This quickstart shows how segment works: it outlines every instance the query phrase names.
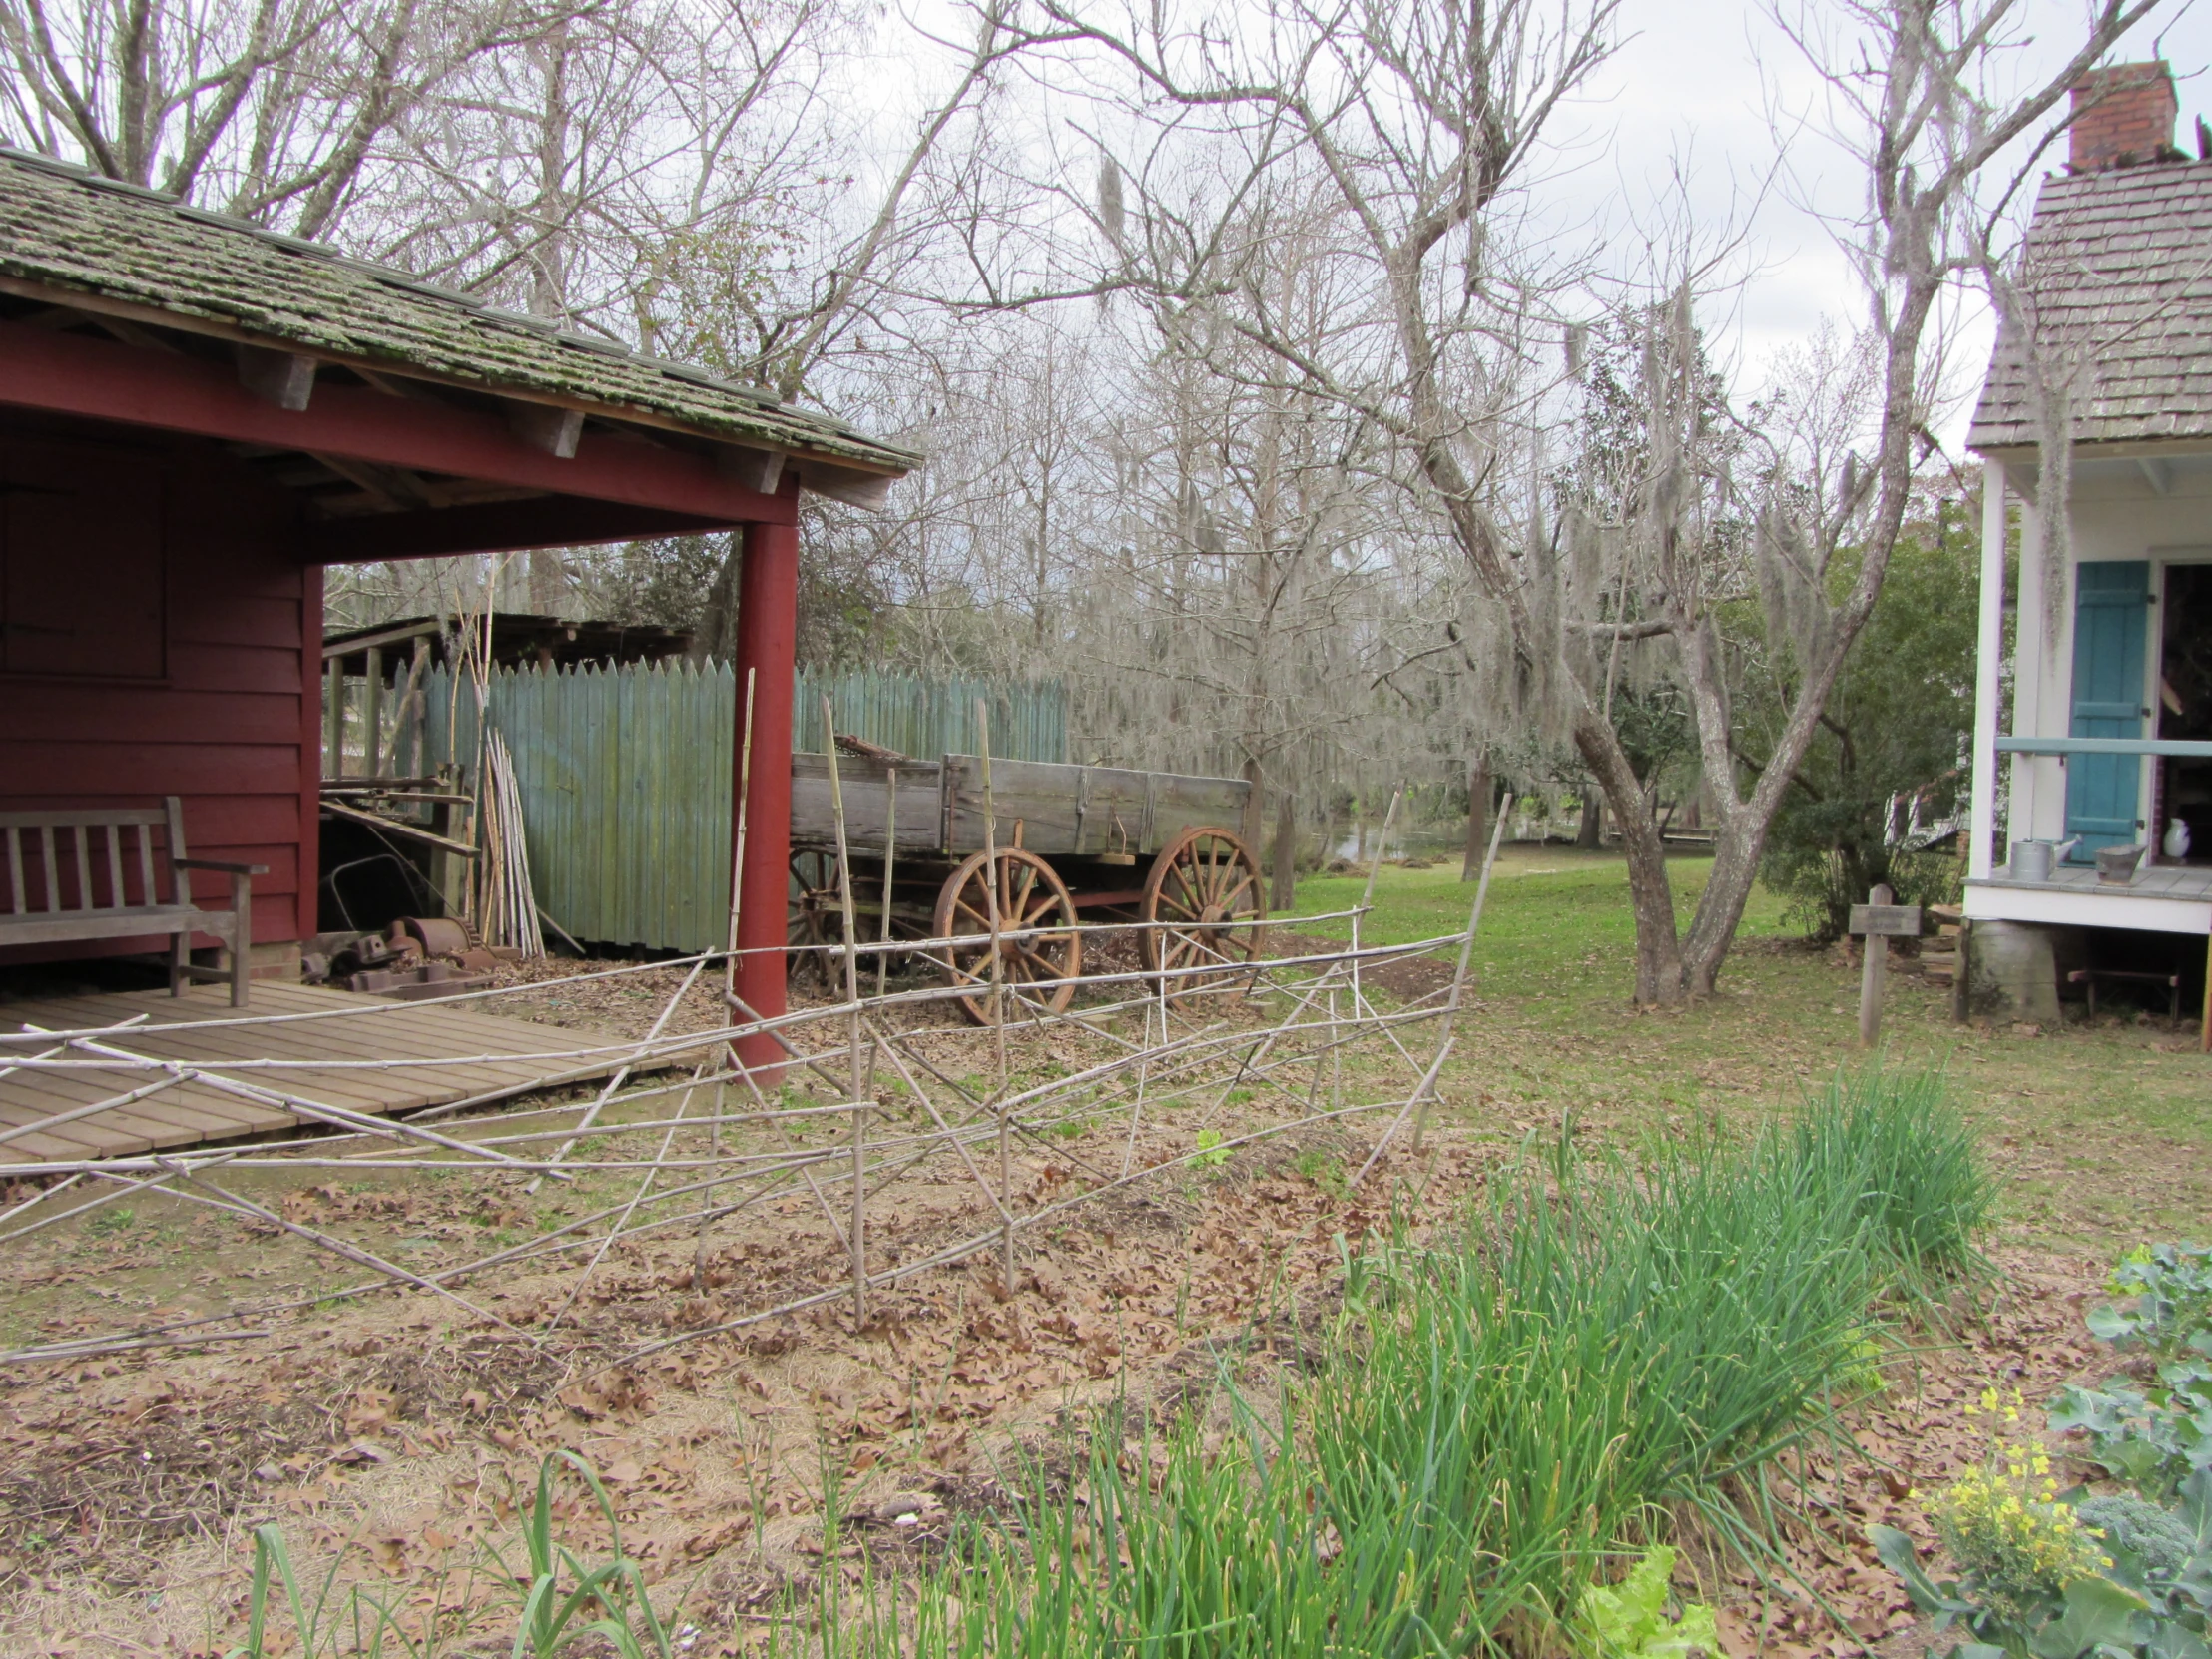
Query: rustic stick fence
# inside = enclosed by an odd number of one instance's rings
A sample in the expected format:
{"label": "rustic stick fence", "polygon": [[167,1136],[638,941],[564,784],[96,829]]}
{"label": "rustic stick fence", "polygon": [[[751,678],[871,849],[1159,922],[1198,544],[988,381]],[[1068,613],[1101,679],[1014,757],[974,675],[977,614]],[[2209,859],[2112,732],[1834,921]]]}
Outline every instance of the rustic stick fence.
{"label": "rustic stick fence", "polygon": [[[1090,976],[1065,1014],[1047,1009],[1054,983],[996,986],[1007,1016],[988,1032],[934,1014],[961,986],[923,983],[865,995],[861,963],[871,955],[937,960],[992,935],[889,942],[862,940],[852,924],[836,946],[843,996],[766,1020],[722,990],[723,1019],[677,1030],[688,991],[720,982],[729,951],[444,999],[469,1004],[675,966],[682,978],[645,1037],[548,1049],[528,1057],[551,1087],[583,1075],[608,1078],[588,1099],[456,1103],[403,1120],[372,1118],[284,1088],[286,1071],[331,1068],[328,1059],[180,1063],[116,1046],[131,1026],[0,1034],[0,1066],[114,1075],[115,1094],[25,1129],[122,1107],[188,1080],[288,1109],[320,1131],[313,1138],[102,1159],[0,1162],[0,1183],[51,1182],[51,1189],[0,1214],[0,1246],[156,1194],[283,1232],[362,1272],[357,1280],[296,1299],[15,1348],[0,1363],[62,1361],[163,1346],[255,1341],[289,1311],[381,1291],[433,1296],[511,1335],[544,1344],[606,1261],[624,1248],[684,1238],[705,1264],[718,1226],[796,1191],[849,1266],[837,1288],[770,1298],[712,1326],[641,1344],[626,1359],[847,1298],[864,1320],[870,1294],[933,1266],[988,1252],[1009,1284],[1018,1276],[1018,1238],[1120,1189],[1301,1129],[1382,1118],[1357,1179],[1364,1179],[1436,1087],[1449,1039],[1422,1053],[1405,1039],[1459,1008],[1470,928],[1430,940]],[[463,1262],[419,1271],[256,1199],[240,1179],[276,1172],[323,1180],[331,1171],[469,1176],[488,1192],[620,1175],[620,1199]],[[912,1262],[871,1256],[869,1242],[919,1180],[959,1182],[975,1195],[978,1230]],[[468,1294],[500,1274],[558,1271],[570,1277],[551,1319],[518,1323]],[[1373,968],[1389,960],[1458,952],[1450,989],[1394,1008],[1372,1000]],[[1018,1191],[1016,1146],[1041,1148],[1071,1176],[1065,1194],[1045,1203]],[[733,1043],[768,1032],[812,1097],[732,1063]],[[382,1008],[191,1022],[227,1031],[322,1018],[375,1019]],[[1119,1159],[1087,1160],[1065,1135],[1118,1123]],[[1240,1090],[1253,1097],[1231,1133],[1199,1150],[1181,1137],[1213,1129]],[[1083,1062],[1043,1081],[1023,1081],[1024,1064],[1046,1049]],[[451,1065],[464,1056],[424,1056],[360,1066]],[[1364,1086],[1346,1096],[1347,1056]],[[1141,1019],[1141,1039],[1115,1028]]]}

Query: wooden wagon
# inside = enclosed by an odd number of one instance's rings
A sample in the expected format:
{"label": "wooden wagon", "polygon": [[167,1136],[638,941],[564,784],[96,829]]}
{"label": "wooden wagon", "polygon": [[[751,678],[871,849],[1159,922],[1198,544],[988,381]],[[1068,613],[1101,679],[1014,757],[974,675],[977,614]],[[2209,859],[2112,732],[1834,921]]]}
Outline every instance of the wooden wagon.
{"label": "wooden wagon", "polygon": [[[1001,932],[1047,929],[1030,938],[1001,940],[999,972],[1009,987],[1042,986],[1024,999],[1056,1012],[1068,1006],[1083,966],[1078,920],[1155,923],[1138,933],[1141,965],[1153,974],[1250,960],[1258,950],[1260,929],[1244,924],[1265,918],[1264,895],[1254,852],[1229,826],[1241,822],[1251,785],[1242,780],[994,759],[989,766],[997,863],[986,848],[983,765],[975,756],[947,755],[934,762],[840,754],[837,758],[859,940],[968,937],[990,932],[993,880]],[[791,944],[794,973],[828,976],[842,933],[829,756],[793,756]],[[956,983],[977,987],[958,1001],[979,1024],[991,1020],[991,946],[986,942],[931,953]]]}

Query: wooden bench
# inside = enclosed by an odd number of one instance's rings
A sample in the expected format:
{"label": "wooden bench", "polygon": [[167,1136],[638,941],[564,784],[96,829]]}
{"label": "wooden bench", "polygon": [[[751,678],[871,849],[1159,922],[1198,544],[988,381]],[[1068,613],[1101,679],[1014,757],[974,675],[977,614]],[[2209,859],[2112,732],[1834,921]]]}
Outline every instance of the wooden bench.
{"label": "wooden bench", "polygon": [[2067,975],[2068,983],[2085,985],[2087,989],[2087,1015],[2092,1022],[2096,1017],[2098,984],[2100,980],[2142,984],[2166,988],[2169,994],[2169,1026],[2178,1026],[2178,1007],[2180,975],[2146,971],[2091,968],[2070,971]]}
{"label": "wooden bench", "polygon": [[[171,796],[157,809],[77,809],[0,813],[0,835],[4,833],[10,908],[0,914],[0,946],[168,934],[170,994],[180,995],[188,979],[230,980],[232,1006],[247,1007],[252,936],[251,876],[267,873],[269,866],[187,857],[180,798]],[[202,910],[193,904],[187,870],[209,871],[230,876],[231,909]],[[229,971],[198,967],[190,961],[190,939],[196,933],[217,936],[230,951]],[[165,875],[169,900],[161,899],[157,873]],[[156,846],[156,830],[166,831],[161,846]],[[135,838],[135,854],[125,848]]]}

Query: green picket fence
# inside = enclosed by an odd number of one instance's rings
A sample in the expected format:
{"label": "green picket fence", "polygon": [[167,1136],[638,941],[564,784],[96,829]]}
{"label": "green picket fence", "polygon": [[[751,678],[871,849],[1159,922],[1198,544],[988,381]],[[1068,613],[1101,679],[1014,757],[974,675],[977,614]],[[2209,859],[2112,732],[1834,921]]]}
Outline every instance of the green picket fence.
{"label": "green picket fence", "polygon": [[[495,672],[488,693],[491,721],[510,747],[522,801],[528,853],[538,902],[560,927],[577,939],[693,951],[720,946],[727,926],[731,780],[739,687],[730,665],[671,662],[558,670],[533,667]],[[1063,761],[1067,756],[1065,692],[1061,685],[865,674],[802,675],[796,689],[795,746],[805,752],[825,750],[821,699],[829,696],[837,730],[918,758],[977,751],[976,701],[989,705],[991,753],[1009,759]],[[456,701],[443,669],[426,681],[431,764],[456,758],[473,768],[477,745],[476,699],[466,683]]]}

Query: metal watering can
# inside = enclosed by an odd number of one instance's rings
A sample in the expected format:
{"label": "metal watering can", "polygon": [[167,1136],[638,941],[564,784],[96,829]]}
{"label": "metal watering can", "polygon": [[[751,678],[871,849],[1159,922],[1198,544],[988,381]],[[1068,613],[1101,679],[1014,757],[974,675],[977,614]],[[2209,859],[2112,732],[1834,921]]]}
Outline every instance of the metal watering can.
{"label": "metal watering can", "polygon": [[2050,880],[2056,863],[2081,843],[2078,835],[2061,842],[2030,839],[2012,842],[2007,869],[2012,880],[2027,882],[2046,882]]}

